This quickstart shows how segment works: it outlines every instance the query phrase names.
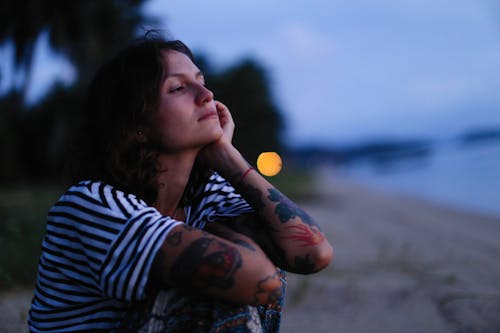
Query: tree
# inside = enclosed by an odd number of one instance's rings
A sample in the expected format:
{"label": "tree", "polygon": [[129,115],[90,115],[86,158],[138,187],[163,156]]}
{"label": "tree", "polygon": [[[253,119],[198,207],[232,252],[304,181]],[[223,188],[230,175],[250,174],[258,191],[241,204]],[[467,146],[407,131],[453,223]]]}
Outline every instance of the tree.
{"label": "tree", "polygon": [[196,61],[207,77],[207,84],[215,93],[215,98],[224,102],[229,108],[237,125],[233,140],[235,144],[250,161],[254,165],[259,153],[266,151],[283,152],[282,135],[284,124],[281,114],[274,102],[271,94],[270,81],[264,68],[254,60],[246,59],[233,66],[221,72],[216,72],[211,69],[207,61],[202,58]]}
{"label": "tree", "polygon": [[50,45],[53,50],[66,56],[75,67],[80,82],[85,82],[98,64],[134,35],[140,25],[154,22],[142,14],[140,7],[145,0],[74,0],[70,1],[58,0],[8,0],[2,2],[0,13],[0,44],[12,42],[14,47],[15,68],[25,74],[24,83],[20,89],[25,91],[29,80],[35,43],[42,32],[46,31],[49,36]]}
{"label": "tree", "polygon": [[[0,167],[0,181],[15,181],[22,177],[39,180],[59,174],[69,136],[77,120],[85,86],[97,67],[101,63],[123,45],[135,37],[140,26],[152,24],[153,20],[144,16],[140,10],[143,0],[8,0],[0,2],[0,44],[12,43],[14,47],[14,70],[24,75],[24,80],[8,94],[0,97],[0,118],[3,128],[8,128],[9,137],[0,145],[0,153],[3,157]],[[76,71],[76,80],[71,87],[55,85],[45,98],[32,106],[25,105],[24,100],[29,82],[35,43],[42,33],[48,33],[50,48],[63,55],[73,64]]]}
{"label": "tree", "polygon": [[[33,180],[52,180],[61,173],[70,134],[79,120],[79,107],[82,103],[85,87],[98,66],[125,44],[135,37],[140,27],[155,24],[154,20],[141,14],[140,7],[146,0],[7,0],[0,3],[0,44],[13,43],[15,51],[15,68],[26,74],[24,85],[0,98],[0,127],[4,129],[1,135],[0,153],[3,157],[0,167],[0,181],[15,180],[26,178]],[[280,151],[283,122],[277,108],[273,102],[265,69],[253,60],[246,60],[221,72],[211,71],[207,61],[200,60],[200,65],[206,74],[210,87],[215,90],[217,98],[228,104],[237,123],[234,142],[253,164],[260,152],[271,150]],[[43,99],[33,106],[24,105],[23,100],[29,79],[35,44],[41,33],[47,33],[53,50],[62,54],[73,64],[77,72],[76,81],[71,87],[55,85]]]}

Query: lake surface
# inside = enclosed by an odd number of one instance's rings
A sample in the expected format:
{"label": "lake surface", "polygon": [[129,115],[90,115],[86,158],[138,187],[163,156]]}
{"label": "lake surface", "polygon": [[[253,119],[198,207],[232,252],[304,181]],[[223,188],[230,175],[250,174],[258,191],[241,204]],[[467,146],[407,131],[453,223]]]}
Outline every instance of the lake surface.
{"label": "lake surface", "polygon": [[374,187],[389,191],[415,195],[464,210],[483,213],[500,217],[500,141],[465,146],[449,143],[444,143],[436,147],[434,153],[426,158],[397,161],[392,164],[381,165],[368,162],[359,163],[345,167],[335,167],[340,171],[355,179]]}

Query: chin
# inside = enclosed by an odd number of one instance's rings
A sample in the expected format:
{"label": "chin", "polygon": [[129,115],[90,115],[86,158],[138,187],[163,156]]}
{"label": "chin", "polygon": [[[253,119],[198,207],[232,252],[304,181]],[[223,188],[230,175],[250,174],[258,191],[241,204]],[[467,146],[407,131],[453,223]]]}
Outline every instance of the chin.
{"label": "chin", "polygon": [[222,136],[222,133],[218,133],[214,132],[213,133],[207,134],[200,138],[199,142],[200,146],[205,146],[215,142],[216,141]]}
{"label": "chin", "polygon": [[214,137],[213,141],[215,141],[221,138],[223,134],[223,131],[220,127],[214,131]]}

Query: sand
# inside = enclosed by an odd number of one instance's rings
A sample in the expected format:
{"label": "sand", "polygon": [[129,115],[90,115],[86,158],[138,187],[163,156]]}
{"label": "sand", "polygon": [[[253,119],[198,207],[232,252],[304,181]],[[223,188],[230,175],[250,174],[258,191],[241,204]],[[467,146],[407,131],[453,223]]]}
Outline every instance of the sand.
{"label": "sand", "polygon": [[[304,332],[360,332],[500,332],[500,217],[483,216],[441,206],[420,199],[376,191],[341,178],[329,175],[322,177],[315,192],[302,201],[302,205],[320,224],[334,246],[335,259],[328,268],[317,274],[305,276],[289,274],[287,296],[282,329],[283,333]],[[0,332],[25,332],[26,313],[31,296],[31,290],[14,290],[0,296]]]}
{"label": "sand", "polygon": [[331,175],[319,187],[319,195],[305,202],[304,207],[318,221],[333,244],[335,257],[331,265],[322,272],[308,276],[289,275],[289,284],[282,333],[303,332],[500,332],[500,217],[488,217],[439,206],[414,197],[408,197],[376,191]]}

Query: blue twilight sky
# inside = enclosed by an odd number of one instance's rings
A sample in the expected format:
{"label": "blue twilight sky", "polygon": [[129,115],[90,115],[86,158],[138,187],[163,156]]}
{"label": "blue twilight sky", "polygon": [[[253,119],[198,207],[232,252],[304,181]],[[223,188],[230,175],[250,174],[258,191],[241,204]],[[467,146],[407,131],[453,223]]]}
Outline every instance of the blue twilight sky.
{"label": "blue twilight sky", "polygon": [[[162,25],[173,37],[184,41],[196,52],[202,52],[218,66],[224,67],[232,64],[244,57],[254,57],[268,69],[274,95],[287,123],[286,138],[290,144],[321,143],[326,145],[371,138],[423,136],[433,138],[450,137],[470,128],[500,125],[500,2],[496,0],[263,0],[242,1],[226,0],[198,1],[192,0],[150,0],[145,7],[146,12],[160,18]],[[39,94],[37,86],[44,86],[55,75],[64,80],[71,80],[71,68],[60,59],[54,62],[53,56],[45,52],[45,59],[39,55],[39,63],[50,61],[54,66],[37,66],[34,82],[30,91],[32,96]]]}

